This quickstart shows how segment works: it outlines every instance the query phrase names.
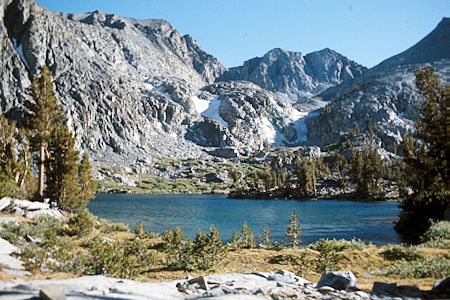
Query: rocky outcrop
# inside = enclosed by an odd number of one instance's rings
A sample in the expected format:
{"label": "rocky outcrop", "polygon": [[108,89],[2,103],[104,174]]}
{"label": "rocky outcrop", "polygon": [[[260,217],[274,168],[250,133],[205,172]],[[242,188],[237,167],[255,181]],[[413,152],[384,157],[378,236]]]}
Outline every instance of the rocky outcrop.
{"label": "rocky outcrop", "polygon": [[222,127],[226,127],[232,137],[231,140],[235,141],[233,145],[239,148],[247,148],[249,149],[261,147],[266,140],[273,145],[279,145],[293,143],[297,141],[299,134],[294,126],[294,122],[297,121],[299,112],[293,108],[288,99],[285,95],[273,93],[263,89],[254,84],[243,81],[233,81],[229,82],[220,82],[204,87],[203,90],[215,96],[216,106],[216,118]]}
{"label": "rocky outcrop", "polygon": [[49,201],[43,202],[30,201],[26,200],[15,199],[7,197],[3,197],[5,198],[0,199],[0,211],[3,211],[11,213],[31,219],[36,218],[43,216],[47,216],[56,218],[61,219],[63,218],[61,211],[55,206],[50,205]]}
{"label": "rocky outcrop", "polygon": [[[356,288],[345,290],[335,289],[329,286],[318,287],[306,280],[288,271],[282,270],[275,273],[271,272],[263,272],[248,274],[229,273],[204,276],[177,281],[157,283],[146,283],[128,280],[108,278],[101,276],[87,276],[73,279],[59,280],[27,281],[17,280],[0,282],[0,295],[13,299],[20,299],[36,297],[39,293],[50,290],[69,299],[100,298],[111,299],[115,298],[138,299],[168,299],[197,299],[201,298],[226,299],[350,299],[354,300],[379,299],[390,299],[394,297],[411,298],[419,298],[433,297],[443,299],[449,293],[432,291],[423,292],[413,287],[401,286],[393,288],[388,284],[375,283],[373,288],[377,291],[362,291]],[[381,288],[389,285],[389,289]]]}
{"label": "rocky outcrop", "polygon": [[[202,50],[191,36],[182,36],[165,20],[139,20],[119,17],[97,11],[79,15],[50,12],[31,0],[1,0],[0,14],[0,111],[9,118],[23,121],[24,109],[22,104],[27,97],[26,89],[30,84],[29,76],[38,75],[41,67],[47,65],[54,74],[56,96],[61,103],[69,126],[75,137],[77,149],[88,152],[95,163],[108,166],[126,165],[137,166],[142,160],[150,164],[159,157],[184,158],[206,158],[215,151],[204,147],[235,148],[242,154],[259,147],[266,141],[273,145],[298,145],[305,142],[320,145],[338,141],[357,122],[363,130],[367,118],[378,124],[377,131],[385,144],[400,140],[402,134],[410,132],[417,117],[417,107],[423,100],[415,88],[412,72],[417,65],[426,62],[432,63],[445,78],[449,79],[448,54],[448,19],[444,19],[435,31],[411,49],[383,63],[369,71],[332,50],[326,49],[303,56],[299,53],[274,49],[261,58],[252,59],[240,67],[226,70],[214,57]],[[337,84],[315,98],[305,99]],[[325,109],[306,115],[330,102]],[[293,108],[291,102],[299,100]]]}
{"label": "rocky outcrop", "polygon": [[356,288],[356,284],[357,280],[353,273],[349,271],[326,271],[321,277],[319,281],[316,286],[318,288],[325,287],[325,286],[333,288],[339,290],[348,290]]}
{"label": "rocky outcrop", "polygon": [[308,54],[304,56],[299,52],[292,52],[277,48],[270,51],[262,57],[254,58],[245,62],[243,66],[232,68],[219,77],[217,81],[238,80],[243,80],[251,82],[267,90],[286,94],[294,101],[301,100],[316,95],[330,87],[361,76],[367,69],[332,50],[326,49]]}
{"label": "rocky outcrop", "polygon": [[201,121],[196,123],[188,129],[185,138],[194,142],[199,145],[207,147],[225,147],[230,146],[234,144],[231,136],[228,129],[220,124],[218,121],[207,119]]}
{"label": "rocky outcrop", "polygon": [[[32,275],[26,271],[23,265],[22,261],[13,256],[14,253],[18,253],[19,249],[4,239],[0,238],[0,270],[8,274],[18,276],[27,276]],[[0,294],[1,296],[1,291]]]}
{"label": "rocky outcrop", "polygon": [[409,49],[381,63],[365,73],[360,77],[329,89],[318,96],[320,100],[330,103],[313,117],[306,119],[306,123],[308,130],[308,142],[312,144],[324,145],[338,142],[348,133],[349,129],[358,124],[362,134],[366,130],[368,119],[375,125],[374,129],[380,146],[383,142],[387,150],[393,150],[392,145],[400,143],[404,134],[410,134],[414,131],[419,109],[424,99],[415,86],[414,70],[423,65],[430,64],[434,67],[443,84],[450,84],[450,54],[448,50],[450,46],[450,18],[444,18],[436,28],[426,37]]}

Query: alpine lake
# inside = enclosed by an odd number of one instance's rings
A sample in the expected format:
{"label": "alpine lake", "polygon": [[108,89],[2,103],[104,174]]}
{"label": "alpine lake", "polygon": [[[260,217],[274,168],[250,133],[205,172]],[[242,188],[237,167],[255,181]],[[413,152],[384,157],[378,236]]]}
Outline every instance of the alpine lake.
{"label": "alpine lake", "polygon": [[144,229],[158,234],[169,228],[174,229],[179,225],[185,238],[194,238],[199,229],[207,233],[212,223],[219,231],[223,241],[230,241],[234,230],[239,233],[245,221],[256,237],[261,236],[266,225],[270,228],[270,238],[281,243],[285,241],[286,228],[292,211],[296,210],[302,230],[302,242],[308,244],[323,238],[328,239],[358,239],[376,244],[400,243],[402,238],[394,231],[393,226],[398,217],[400,211],[398,202],[366,202],[335,200],[311,200],[307,201],[287,200],[228,199],[226,195],[220,194],[97,194],[95,199],[91,200],[88,205],[89,211],[95,215],[113,222],[127,224],[132,230],[141,219],[143,221]]}

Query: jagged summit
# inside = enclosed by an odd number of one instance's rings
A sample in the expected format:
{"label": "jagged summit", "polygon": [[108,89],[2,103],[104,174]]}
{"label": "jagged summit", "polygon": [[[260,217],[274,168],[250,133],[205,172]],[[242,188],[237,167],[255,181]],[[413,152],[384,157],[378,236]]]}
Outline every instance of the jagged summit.
{"label": "jagged summit", "polygon": [[305,56],[300,52],[287,51],[280,48],[276,48],[269,51],[262,57],[256,57],[245,62],[243,66],[232,68],[219,77],[217,81],[241,80],[249,81],[256,84],[261,87],[270,91],[285,93],[294,101],[299,100],[316,95],[329,87],[359,76],[365,72],[366,68],[350,60],[336,52],[327,48],[319,51],[310,53]]}

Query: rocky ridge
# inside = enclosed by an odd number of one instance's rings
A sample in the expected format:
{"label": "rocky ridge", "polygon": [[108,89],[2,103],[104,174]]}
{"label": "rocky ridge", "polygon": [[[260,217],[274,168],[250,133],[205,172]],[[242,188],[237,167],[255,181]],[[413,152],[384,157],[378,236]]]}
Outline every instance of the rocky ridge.
{"label": "rocky ridge", "polygon": [[411,48],[383,62],[366,72],[360,77],[330,88],[317,96],[318,100],[325,101],[328,105],[306,120],[307,128],[315,130],[309,130],[308,142],[317,145],[324,145],[339,142],[355,124],[359,124],[362,133],[367,127],[367,120],[371,120],[376,126],[375,133],[378,137],[379,147],[383,142],[386,149],[393,152],[393,145],[401,142],[403,134],[411,134],[414,130],[419,108],[424,101],[423,97],[415,86],[414,70],[423,65],[432,65],[444,85],[450,83],[450,54],[448,50],[450,46],[450,18],[444,18],[432,32]]}
{"label": "rocky ridge", "polygon": [[294,102],[305,99],[318,94],[330,87],[352,79],[360,77],[368,69],[364,67],[336,52],[327,48],[322,50],[310,53],[304,56],[299,52],[287,51],[279,48],[275,48],[267,53],[262,57],[257,57],[244,62],[243,66],[232,68],[222,74],[216,81],[239,80],[243,80],[251,82],[269,91],[285,93]]}

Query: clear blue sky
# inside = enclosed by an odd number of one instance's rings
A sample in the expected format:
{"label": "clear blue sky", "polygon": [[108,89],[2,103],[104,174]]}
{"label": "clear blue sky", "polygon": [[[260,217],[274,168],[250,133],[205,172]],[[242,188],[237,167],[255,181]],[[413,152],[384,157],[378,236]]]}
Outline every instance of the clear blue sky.
{"label": "clear blue sky", "polygon": [[106,13],[113,13],[119,16],[143,19],[161,18],[167,20],[182,34],[190,34],[204,50],[218,58],[227,67],[239,66],[248,59],[263,55],[269,50],[277,47],[305,54],[325,48],[330,48],[367,67],[371,67],[388,58],[405,50],[416,43],[433,29],[444,16],[450,17],[450,0],[267,0],[79,0],[37,0],[37,2],[52,11],[60,11],[76,13],[82,13],[98,9]]}

